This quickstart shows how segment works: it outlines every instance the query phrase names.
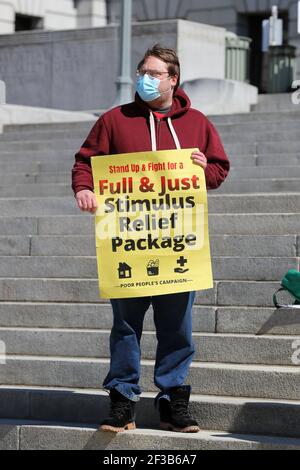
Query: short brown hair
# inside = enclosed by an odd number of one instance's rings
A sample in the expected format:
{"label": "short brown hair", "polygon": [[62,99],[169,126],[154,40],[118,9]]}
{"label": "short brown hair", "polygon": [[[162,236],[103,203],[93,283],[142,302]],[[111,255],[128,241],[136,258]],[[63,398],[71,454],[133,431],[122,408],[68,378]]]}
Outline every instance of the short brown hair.
{"label": "short brown hair", "polygon": [[176,86],[174,88],[174,92],[178,88],[180,81],[180,66],[179,59],[175,50],[163,46],[159,44],[155,44],[155,45],[147,50],[143,58],[138,65],[138,70],[143,66],[145,61],[148,57],[153,56],[161,60],[166,63],[168,67],[168,71],[171,76],[177,75],[178,78]]}

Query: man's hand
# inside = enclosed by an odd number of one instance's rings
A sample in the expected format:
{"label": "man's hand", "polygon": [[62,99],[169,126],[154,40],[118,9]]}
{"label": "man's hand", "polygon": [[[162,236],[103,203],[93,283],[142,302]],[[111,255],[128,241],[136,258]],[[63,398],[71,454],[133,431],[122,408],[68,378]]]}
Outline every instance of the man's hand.
{"label": "man's hand", "polygon": [[88,190],[82,190],[77,192],[75,197],[76,197],[77,204],[81,211],[86,211],[91,213],[95,213],[97,208],[97,202],[95,194],[92,191]]}
{"label": "man's hand", "polygon": [[192,158],[194,163],[200,166],[205,170],[207,166],[207,160],[205,156],[202,152],[198,151],[194,151],[191,155],[191,159]]}

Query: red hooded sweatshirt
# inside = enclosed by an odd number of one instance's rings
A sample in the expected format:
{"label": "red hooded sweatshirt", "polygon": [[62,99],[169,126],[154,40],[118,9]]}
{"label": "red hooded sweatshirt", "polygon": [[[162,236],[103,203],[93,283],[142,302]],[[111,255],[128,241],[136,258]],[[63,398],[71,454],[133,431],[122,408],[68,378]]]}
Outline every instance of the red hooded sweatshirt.
{"label": "red hooded sweatshirt", "polygon": [[83,189],[94,190],[90,158],[92,156],[159,150],[166,150],[180,148],[198,148],[206,156],[208,163],[205,173],[207,189],[215,189],[224,181],[230,168],[230,164],[217,131],[211,122],[199,111],[192,108],[189,98],[182,89],[178,88],[174,94],[172,106],[168,113],[157,119],[145,102],[141,100],[138,94],[136,93],[134,102],[113,108],[102,115],[96,122],[79,151],[75,156],[75,163],[72,170],[72,187],[74,194]]}

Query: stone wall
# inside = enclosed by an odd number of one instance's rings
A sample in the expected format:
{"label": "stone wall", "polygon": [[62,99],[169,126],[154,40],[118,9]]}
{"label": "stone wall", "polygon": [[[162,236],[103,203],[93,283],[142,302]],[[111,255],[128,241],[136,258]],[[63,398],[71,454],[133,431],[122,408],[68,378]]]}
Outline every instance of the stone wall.
{"label": "stone wall", "polygon": [[[107,27],[67,31],[43,32],[29,32],[12,35],[0,36],[0,69],[7,88],[7,103],[15,104],[73,110],[85,110],[104,109],[113,105],[116,91],[115,82],[117,78],[119,57],[118,28],[112,25]],[[134,82],[136,66],[147,48],[158,41],[178,50],[182,66],[182,81],[205,77],[224,78],[225,66],[225,29],[181,20],[168,20],[133,24],[132,53],[132,78]]]}

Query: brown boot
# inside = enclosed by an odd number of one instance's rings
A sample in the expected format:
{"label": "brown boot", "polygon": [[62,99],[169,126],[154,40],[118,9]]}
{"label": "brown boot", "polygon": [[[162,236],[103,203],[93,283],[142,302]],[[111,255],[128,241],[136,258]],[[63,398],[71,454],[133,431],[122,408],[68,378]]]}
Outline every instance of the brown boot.
{"label": "brown boot", "polygon": [[136,403],[128,399],[120,393],[115,389],[110,389],[110,400],[111,400],[109,417],[104,420],[101,424],[99,429],[103,431],[120,432],[127,430],[131,430],[136,428],[135,421],[135,407]]}

